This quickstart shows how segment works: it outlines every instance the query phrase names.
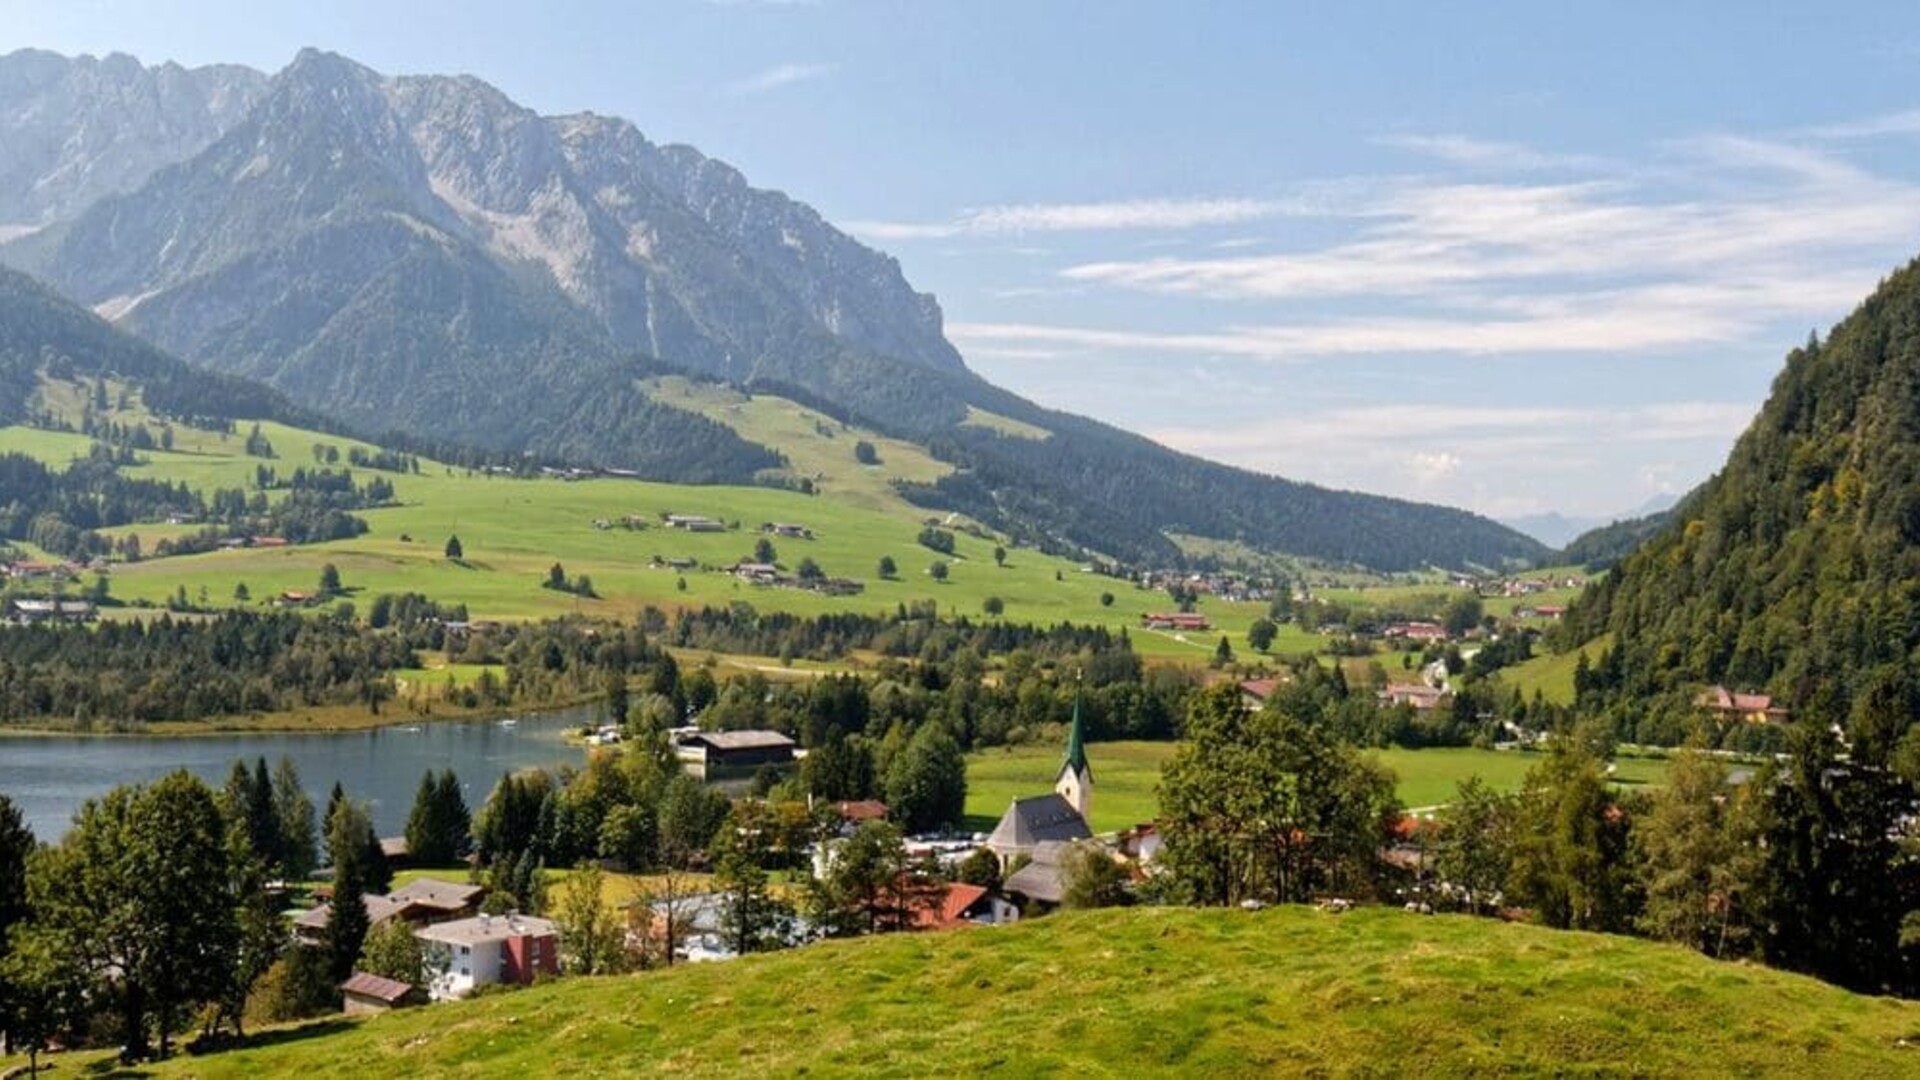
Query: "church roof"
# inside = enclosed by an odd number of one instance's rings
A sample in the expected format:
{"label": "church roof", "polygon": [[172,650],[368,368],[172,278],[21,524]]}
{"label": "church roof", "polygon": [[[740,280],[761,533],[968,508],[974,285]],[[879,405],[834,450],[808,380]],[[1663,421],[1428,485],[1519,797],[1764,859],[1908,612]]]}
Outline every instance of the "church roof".
{"label": "church roof", "polygon": [[1084,775],[1090,782],[1092,778],[1090,766],[1085,751],[1080,697],[1076,696],[1073,711],[1066,754],[1061,767],[1061,772],[1071,772],[1077,775]]}
{"label": "church roof", "polygon": [[1044,842],[1089,839],[1092,835],[1085,819],[1065,798],[1055,792],[1046,795],[1014,800],[988,839],[987,846],[997,851],[1029,851]]}

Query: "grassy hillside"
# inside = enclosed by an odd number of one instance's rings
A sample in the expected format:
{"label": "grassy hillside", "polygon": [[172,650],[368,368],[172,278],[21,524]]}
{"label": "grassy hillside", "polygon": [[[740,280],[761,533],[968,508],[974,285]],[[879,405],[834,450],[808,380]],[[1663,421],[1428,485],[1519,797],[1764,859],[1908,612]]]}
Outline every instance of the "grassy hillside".
{"label": "grassy hillside", "polygon": [[1712,961],[1682,949],[1628,939],[1382,910],[1330,914],[1290,906],[1257,913],[1156,909],[1059,915],[1007,928],[830,943],[781,954],[636,976],[570,981],[519,993],[354,1022],[341,1019],[269,1034],[259,1048],[171,1062],[152,1070],[155,1076],[339,1075],[344,1062],[365,1076],[705,1076],[886,1075],[894,1076],[1619,1075],[1912,1076],[1920,1066],[1920,1005],[1854,995],[1801,976]]}
{"label": "grassy hillside", "polygon": [[[574,612],[628,618],[650,605],[666,610],[746,601],[761,609],[802,613],[892,611],[897,604],[936,600],[945,614],[981,618],[988,597],[1001,597],[1009,621],[1137,627],[1140,613],[1169,606],[1167,596],[1083,571],[1079,564],[1016,548],[996,566],[993,541],[959,533],[954,557],[941,556],[916,542],[926,514],[894,496],[888,478],[927,479],[943,467],[910,445],[874,437],[882,462],[873,470],[855,463],[852,446],[865,433],[829,422],[783,399],[760,396],[727,404],[715,388],[695,388],[707,394],[699,403],[782,447],[804,475],[821,477],[822,496],[757,487],[668,485],[619,479],[514,479],[425,462],[418,475],[390,474],[399,506],[363,512],[371,531],[356,539],[296,548],[233,550],[147,561],[114,568],[112,593],[123,601],[163,602],[183,587],[197,604],[228,606],[242,582],[257,605],[285,590],[313,590],[323,564],[334,563],[354,597],[409,591],[469,605],[475,618],[533,618]],[[276,455],[269,462],[243,454],[243,436],[175,426],[173,451],[151,451],[128,474],[185,483],[197,490],[253,487],[255,469],[264,463],[283,474],[315,465],[315,444],[336,447],[342,457],[362,443],[268,422],[261,427]],[[774,538],[780,562],[790,568],[810,556],[829,574],[865,581],[863,595],[839,599],[799,590],[757,588],[737,581],[724,569],[751,556],[763,522],[799,522],[815,532],[812,540]],[[1221,630],[1188,636],[1136,632],[1141,652],[1172,660],[1208,661],[1223,631],[1246,656],[1245,629],[1263,608],[1209,601],[1203,607]],[[26,453],[58,467],[85,453],[91,443],[84,437],[14,426],[0,429],[0,449]],[[584,599],[540,587],[556,561],[572,576],[588,575],[601,599]],[[724,533],[696,534],[664,528],[660,517],[667,512],[708,516],[739,525]],[[148,552],[162,539],[197,531],[193,525],[138,524],[107,532],[136,534]],[[36,405],[57,410],[72,396],[61,383],[47,382]],[[136,395],[128,410],[105,413],[121,424],[147,419]],[[1280,641],[1279,651],[1305,652],[1318,641],[1303,633]],[[465,558],[457,564],[442,557],[448,535],[460,536]],[[898,579],[882,580],[875,569],[882,555],[896,560]],[[656,560],[694,559],[695,570],[654,568]],[[949,563],[949,579],[938,583],[926,571],[936,559]],[[621,527],[631,516],[642,528]]]}

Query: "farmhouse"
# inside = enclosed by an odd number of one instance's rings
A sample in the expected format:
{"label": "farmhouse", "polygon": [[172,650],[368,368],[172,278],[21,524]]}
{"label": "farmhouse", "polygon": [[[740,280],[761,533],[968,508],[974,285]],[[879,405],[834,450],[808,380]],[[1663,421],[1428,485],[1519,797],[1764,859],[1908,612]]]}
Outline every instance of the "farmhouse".
{"label": "farmhouse", "polygon": [[774,585],[783,581],[778,566],[765,563],[742,562],[733,567],[732,572],[735,577],[756,585]]}
{"label": "farmhouse", "polygon": [[1448,636],[1447,631],[1440,625],[1428,622],[1408,622],[1388,625],[1381,632],[1382,636],[1403,638],[1413,641],[1444,641]]}
{"label": "farmhouse", "polygon": [[796,745],[791,738],[776,731],[693,732],[676,739],[676,754],[689,773],[705,781],[749,778],[762,767],[790,768],[797,762]]}
{"label": "farmhouse", "polygon": [[1391,684],[1379,692],[1379,703],[1384,706],[1408,705],[1417,711],[1426,711],[1438,707],[1448,695],[1448,690],[1420,684]]}
{"label": "farmhouse", "polygon": [[94,606],[87,600],[78,600],[35,598],[16,598],[10,602],[13,614],[20,623],[31,623],[58,620],[77,622],[90,620],[95,616]]}
{"label": "farmhouse", "polygon": [[1264,707],[1269,698],[1286,680],[1279,678],[1263,678],[1241,681],[1240,686],[1243,704],[1249,711],[1257,711]]}
{"label": "farmhouse", "polygon": [[1064,901],[1067,888],[1066,861],[1076,842],[1060,841],[1046,841],[1036,845],[1030,854],[1030,861],[1008,876],[1002,886],[1008,894],[1022,900],[1029,909],[1048,910],[1057,907]]}
{"label": "farmhouse", "polygon": [[1775,705],[1771,697],[1765,694],[1732,692],[1721,686],[1712,686],[1696,699],[1696,705],[1707,710],[1723,721],[1740,721],[1750,723],[1784,723],[1790,712],[1783,706]]}
{"label": "farmhouse", "polygon": [[784,538],[797,539],[813,539],[812,529],[804,525],[793,523],[775,523],[763,524],[761,528],[763,533]]}
{"label": "farmhouse", "polygon": [[467,997],[480,987],[497,984],[530,985],[538,975],[560,973],[557,925],[545,919],[515,914],[499,917],[482,914],[475,917],[431,925],[415,932],[423,950],[423,968],[430,997],[437,1001]]}
{"label": "farmhouse", "polygon": [[666,516],[667,527],[700,533],[710,533],[727,531],[723,522],[703,516],[670,514]]}

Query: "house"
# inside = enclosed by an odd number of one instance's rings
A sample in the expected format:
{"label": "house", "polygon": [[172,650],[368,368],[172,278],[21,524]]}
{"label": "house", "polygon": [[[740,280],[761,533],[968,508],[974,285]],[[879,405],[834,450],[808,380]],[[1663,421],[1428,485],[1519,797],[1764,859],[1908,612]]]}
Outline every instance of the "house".
{"label": "house", "polygon": [[668,527],[696,533],[712,533],[726,531],[726,526],[723,522],[703,516],[669,514],[666,518]]}
{"label": "house", "polygon": [[843,823],[854,828],[868,821],[885,821],[890,811],[886,803],[876,800],[852,800],[836,802],[836,809]]}
{"label": "house", "polygon": [[[669,935],[669,921],[676,956],[689,962],[709,962],[735,959],[738,955],[726,931],[728,895],[720,893],[699,893],[653,902],[645,930],[628,932],[628,945],[641,945],[640,934],[650,941],[657,949]],[[776,935],[786,946],[795,946],[813,939],[816,931],[805,918],[795,917],[784,922]]]}
{"label": "house", "polygon": [[731,572],[739,579],[758,585],[771,585],[779,583],[781,579],[779,568],[774,564],[742,562],[734,566]]}
{"label": "house", "polygon": [[10,602],[14,616],[19,622],[29,623],[59,620],[78,622],[87,621],[94,617],[94,607],[90,601],[41,598],[16,598]]}
{"label": "house", "polygon": [[1703,692],[1696,700],[1696,705],[1707,710],[1723,721],[1741,721],[1749,723],[1783,723],[1789,716],[1789,710],[1782,706],[1775,705],[1771,697],[1765,694],[1732,692],[1721,686],[1716,685]]}
{"label": "house", "polygon": [[1174,613],[1150,613],[1142,616],[1142,627],[1146,629],[1188,631],[1204,631],[1211,628],[1210,622],[1204,614],[1176,612]]}
{"label": "house", "polygon": [[530,985],[537,976],[559,974],[558,930],[553,921],[515,914],[498,917],[482,914],[474,917],[429,925],[414,932],[423,950],[423,965],[429,996],[436,1001],[466,997],[482,986],[500,984]]}
{"label": "house", "polygon": [[378,838],[378,843],[383,857],[389,866],[397,869],[410,866],[412,862],[411,846],[404,836]]}
{"label": "house", "polygon": [[349,979],[339,985],[343,1000],[343,1011],[350,1015],[369,1014],[422,1004],[426,1001],[426,993],[406,983],[355,970]]}
{"label": "house", "polygon": [[1280,678],[1264,678],[1242,681],[1240,685],[1243,705],[1250,711],[1258,711],[1264,707],[1267,701],[1277,689],[1287,681]]}
{"label": "house", "polygon": [[982,886],[960,883],[947,885],[938,905],[917,905],[913,910],[914,929],[943,930],[969,926],[983,926],[1002,925],[1017,921],[1020,913],[1016,905]]}
{"label": "house", "polygon": [[789,768],[797,763],[797,746],[791,738],[777,731],[693,732],[680,736],[676,741],[676,753],[689,773],[705,781],[748,778],[763,767]]}
{"label": "house", "polygon": [[1162,843],[1162,837],[1155,823],[1143,823],[1119,833],[1117,837],[1119,854],[1142,864],[1151,863],[1156,859]]}
{"label": "house", "polygon": [[1430,642],[1447,640],[1448,634],[1444,627],[1431,622],[1406,622],[1387,625],[1381,632],[1382,636],[1391,638],[1398,637],[1413,641]]}
{"label": "house", "polygon": [[797,539],[813,539],[813,534],[810,528],[800,524],[775,522],[762,525],[762,532],[768,534],[784,538]]}
{"label": "house", "polygon": [[1086,820],[1065,797],[1056,792],[1040,796],[1015,799],[986,841],[986,847],[998,856],[1004,870],[1020,857],[1031,857],[1039,845],[1090,839],[1092,834]]}
{"label": "house", "polygon": [[311,595],[300,591],[289,590],[281,592],[274,602],[276,605],[289,607],[304,606],[310,603],[313,599]]}
{"label": "house", "polygon": [[1418,711],[1426,711],[1438,707],[1448,695],[1448,690],[1421,684],[1390,684],[1379,692],[1379,703],[1384,707],[1407,705]]}
{"label": "house", "polygon": [[1534,610],[1536,615],[1541,618],[1557,620],[1565,615],[1566,607],[1558,605],[1539,605]]}
{"label": "house", "polygon": [[454,882],[432,878],[417,878],[389,894],[389,899],[405,904],[409,913],[421,913],[430,921],[441,921],[469,917],[476,914],[487,890],[483,886],[468,882]]}
{"label": "house", "polygon": [[[486,891],[483,886],[421,877],[387,895],[368,895],[364,897],[370,928],[397,918],[417,928],[476,914]],[[302,913],[292,921],[295,938],[309,944],[322,944],[331,916],[331,905],[324,903]]]}

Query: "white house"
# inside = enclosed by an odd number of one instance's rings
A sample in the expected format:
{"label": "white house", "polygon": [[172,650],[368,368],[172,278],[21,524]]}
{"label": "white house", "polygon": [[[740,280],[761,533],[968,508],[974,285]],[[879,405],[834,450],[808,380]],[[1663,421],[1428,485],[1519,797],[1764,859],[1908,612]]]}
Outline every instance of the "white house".
{"label": "white house", "polygon": [[537,975],[560,973],[557,926],[549,920],[515,914],[497,917],[484,914],[472,918],[430,925],[414,932],[422,947],[424,977],[430,997],[435,1001],[466,997],[479,987],[498,983],[531,984]]}

